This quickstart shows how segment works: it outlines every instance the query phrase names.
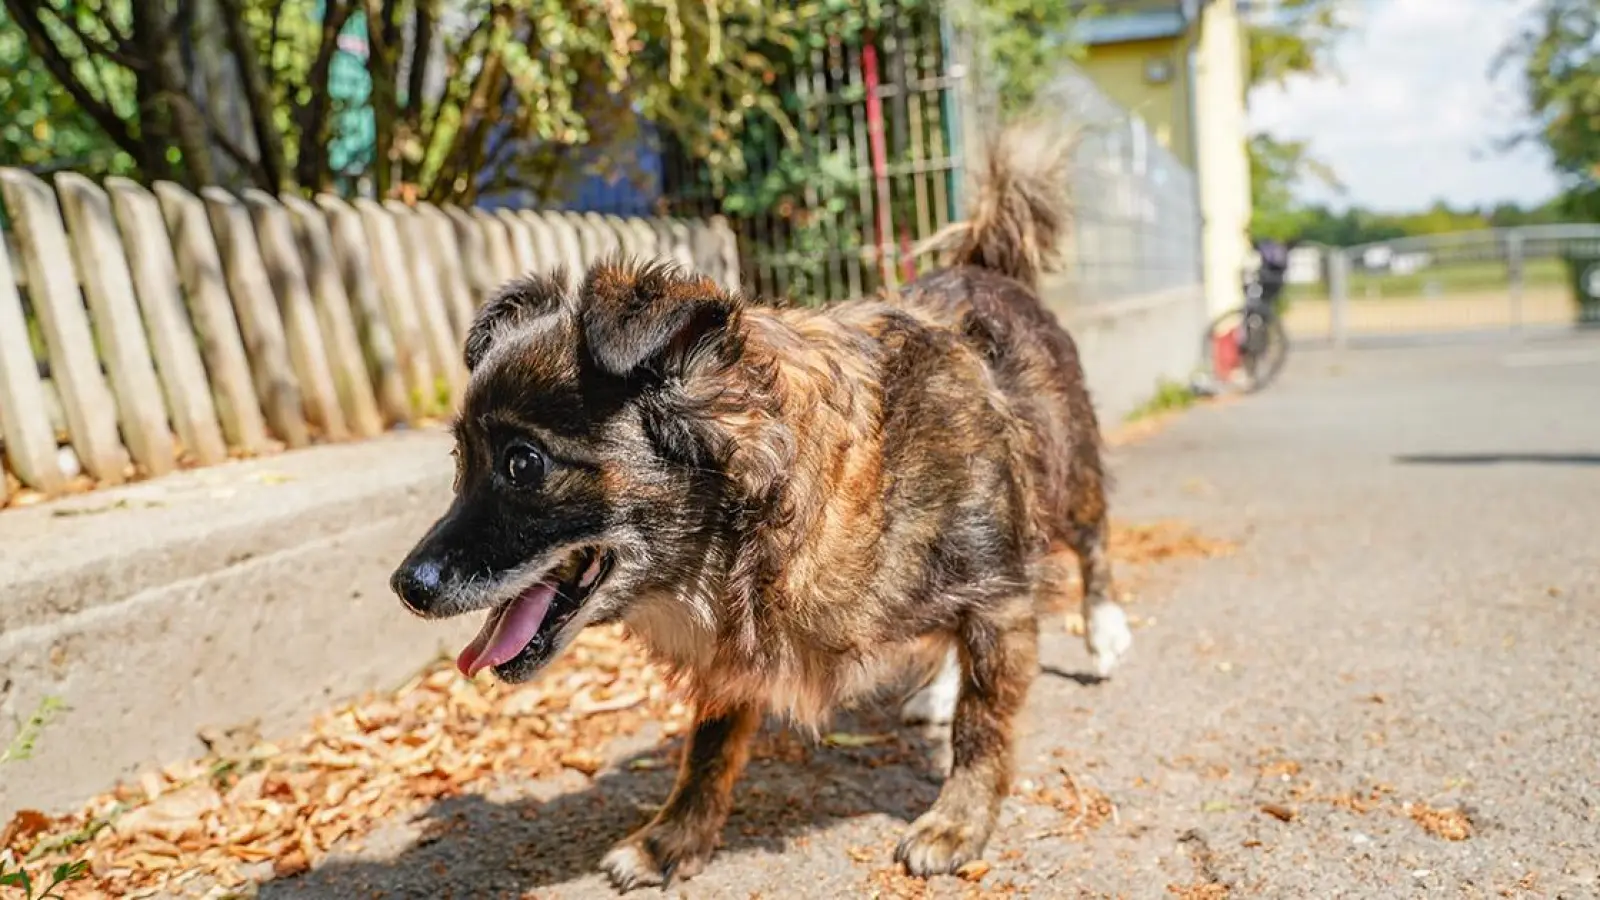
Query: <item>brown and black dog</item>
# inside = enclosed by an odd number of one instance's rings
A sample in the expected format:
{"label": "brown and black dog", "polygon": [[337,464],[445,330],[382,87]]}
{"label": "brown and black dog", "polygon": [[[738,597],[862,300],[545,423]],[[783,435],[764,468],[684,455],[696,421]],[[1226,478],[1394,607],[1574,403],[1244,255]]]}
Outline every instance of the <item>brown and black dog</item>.
{"label": "brown and black dog", "polygon": [[913,674],[932,691],[951,680],[951,771],[934,806],[910,826],[895,855],[916,875],[947,873],[982,854],[1012,780],[1013,723],[1037,670],[1037,604],[1061,591],[1060,554],[1075,550],[1083,566],[1090,647],[1104,671],[1127,646],[1127,627],[1109,593],[1099,438],[1072,343],[1040,305],[1031,283],[1063,221],[1050,189],[1059,160],[1035,164],[1025,133],[1013,133],[992,152],[976,216],[946,237],[956,262],[891,301],[857,301],[816,309],[779,309],[750,302],[662,263],[596,265],[573,291],[563,275],[525,277],[506,286],[481,310],[465,342],[470,383],[455,425],[457,469],[454,502],[393,575],[392,586],[412,612],[435,619],[488,609],[484,628],[457,661],[469,675],[489,666],[507,682],[531,679],[589,625],[622,621],[694,700],[696,715],[675,788],[656,818],[608,852],[601,865],[620,889],[690,877],[703,868],[716,846],[752,736],[769,710],[815,728],[833,709]]}

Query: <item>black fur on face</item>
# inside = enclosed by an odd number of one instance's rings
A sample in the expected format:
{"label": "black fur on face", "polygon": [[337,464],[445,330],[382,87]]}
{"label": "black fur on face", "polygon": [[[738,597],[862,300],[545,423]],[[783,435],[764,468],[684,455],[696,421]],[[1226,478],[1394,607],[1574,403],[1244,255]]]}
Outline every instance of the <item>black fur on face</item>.
{"label": "black fur on face", "polygon": [[598,265],[573,297],[563,290],[564,273],[511,281],[481,309],[465,341],[464,355],[471,377],[454,429],[457,469],[454,501],[395,571],[390,584],[408,608],[427,619],[491,610],[484,636],[537,592],[554,585],[553,596],[532,639],[515,656],[490,663],[504,681],[526,680],[556,657],[583,626],[620,619],[640,599],[694,582],[715,589],[741,503],[719,462],[728,448],[686,408],[685,383],[704,370],[720,370],[737,352],[738,304],[702,280],[682,275],[668,265]]}

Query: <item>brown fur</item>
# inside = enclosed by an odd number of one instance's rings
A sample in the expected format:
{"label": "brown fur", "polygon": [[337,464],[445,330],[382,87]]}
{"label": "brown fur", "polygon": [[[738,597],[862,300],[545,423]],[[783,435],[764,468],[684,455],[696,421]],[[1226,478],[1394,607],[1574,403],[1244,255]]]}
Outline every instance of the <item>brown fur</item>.
{"label": "brown fur", "polygon": [[[610,852],[602,865],[620,888],[690,876],[710,859],[760,715],[769,709],[814,729],[836,708],[911,673],[927,676],[953,646],[961,661],[963,683],[952,729],[953,770],[935,806],[913,824],[896,854],[916,875],[949,872],[982,853],[1012,779],[1013,722],[1036,672],[1036,602],[1054,590],[1052,548],[1073,546],[1099,574],[1104,555],[1081,552],[1103,534],[1104,502],[1096,431],[1071,342],[1012,272],[961,265],[919,283],[896,302],[863,301],[819,309],[782,309],[754,304],[667,265],[607,263],[592,268],[576,293],[564,290],[565,279],[531,276],[509,285],[482,310],[466,342],[471,378],[456,428],[459,466],[456,501],[396,572],[395,587],[410,608],[429,617],[508,607],[539,577],[557,585],[560,608],[521,654],[494,667],[508,681],[531,678],[588,623],[623,620],[696,703],[697,721],[673,795],[657,817]],[[507,453],[536,446],[537,476],[508,482]],[[577,567],[605,559],[605,574],[588,589],[572,580]],[[993,223],[970,233],[974,248],[996,247]],[[1027,241],[1054,236],[1036,222]],[[1033,251],[1001,259],[1041,259]],[[1015,224],[1015,214],[984,221]]]}

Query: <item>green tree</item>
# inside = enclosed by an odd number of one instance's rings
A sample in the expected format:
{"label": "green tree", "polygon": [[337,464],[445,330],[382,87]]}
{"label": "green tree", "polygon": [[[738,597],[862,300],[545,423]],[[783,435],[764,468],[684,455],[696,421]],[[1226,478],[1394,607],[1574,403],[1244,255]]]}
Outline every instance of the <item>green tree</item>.
{"label": "green tree", "polygon": [[[31,80],[9,87],[10,139],[19,148],[37,127],[76,135],[114,164],[149,179],[168,178],[193,186],[221,183],[278,190],[327,188],[334,176],[329,146],[365,117],[375,135],[371,174],[380,194],[470,201],[484,189],[518,187],[546,196],[574,167],[575,149],[616,168],[641,119],[654,122],[719,174],[737,177],[746,167],[738,135],[751,120],[767,119],[791,142],[798,133],[779,99],[775,74],[819,37],[820,23],[853,20],[868,26],[882,9],[841,0],[462,0],[3,0],[0,54],[8,45]],[[329,89],[338,61],[356,65],[371,89],[362,101],[371,111],[358,116]],[[40,165],[73,160],[73,146],[33,148]],[[364,32],[369,52],[351,56],[340,47],[356,31]]]}
{"label": "green tree", "polygon": [[29,48],[26,35],[11,20],[8,12],[0,7],[0,70],[8,73],[0,82],[0,165],[47,172],[66,167],[94,175],[122,174],[132,170],[132,160],[116,146],[74,100],[60,89],[55,79]]}
{"label": "green tree", "polygon": [[[1247,93],[1268,85],[1281,85],[1297,75],[1315,75],[1329,70],[1331,49],[1348,28],[1348,21],[1341,16],[1341,0],[1281,0],[1260,6],[1250,13],[1246,23],[1247,69]],[[1251,227],[1253,235],[1284,240],[1297,236],[1310,220],[1295,198],[1295,187],[1309,178],[1339,189],[1340,184],[1331,168],[1316,158],[1305,141],[1282,140],[1264,132],[1249,137],[1250,172],[1254,214]]]}
{"label": "green tree", "polygon": [[1510,39],[1490,70],[1492,79],[1510,70],[1520,80],[1528,121],[1527,127],[1507,139],[1507,147],[1531,141],[1546,147],[1565,183],[1568,213],[1600,220],[1600,0],[1540,0],[1516,35]]}

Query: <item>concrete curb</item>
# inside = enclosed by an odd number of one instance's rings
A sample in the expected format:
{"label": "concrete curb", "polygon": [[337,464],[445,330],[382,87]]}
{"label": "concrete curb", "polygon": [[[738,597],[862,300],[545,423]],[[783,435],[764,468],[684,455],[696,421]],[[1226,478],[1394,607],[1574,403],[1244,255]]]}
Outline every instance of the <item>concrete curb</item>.
{"label": "concrete curb", "polygon": [[0,717],[5,741],[45,696],[59,697],[68,706],[43,733],[33,759],[0,769],[0,819],[23,807],[61,812],[145,768],[203,754],[200,729],[254,723],[267,738],[302,727],[329,704],[365,691],[397,685],[427,661],[467,640],[477,623],[425,623],[406,614],[386,586],[392,567],[448,502],[452,469],[446,435],[419,431],[199,470],[0,515]]}

